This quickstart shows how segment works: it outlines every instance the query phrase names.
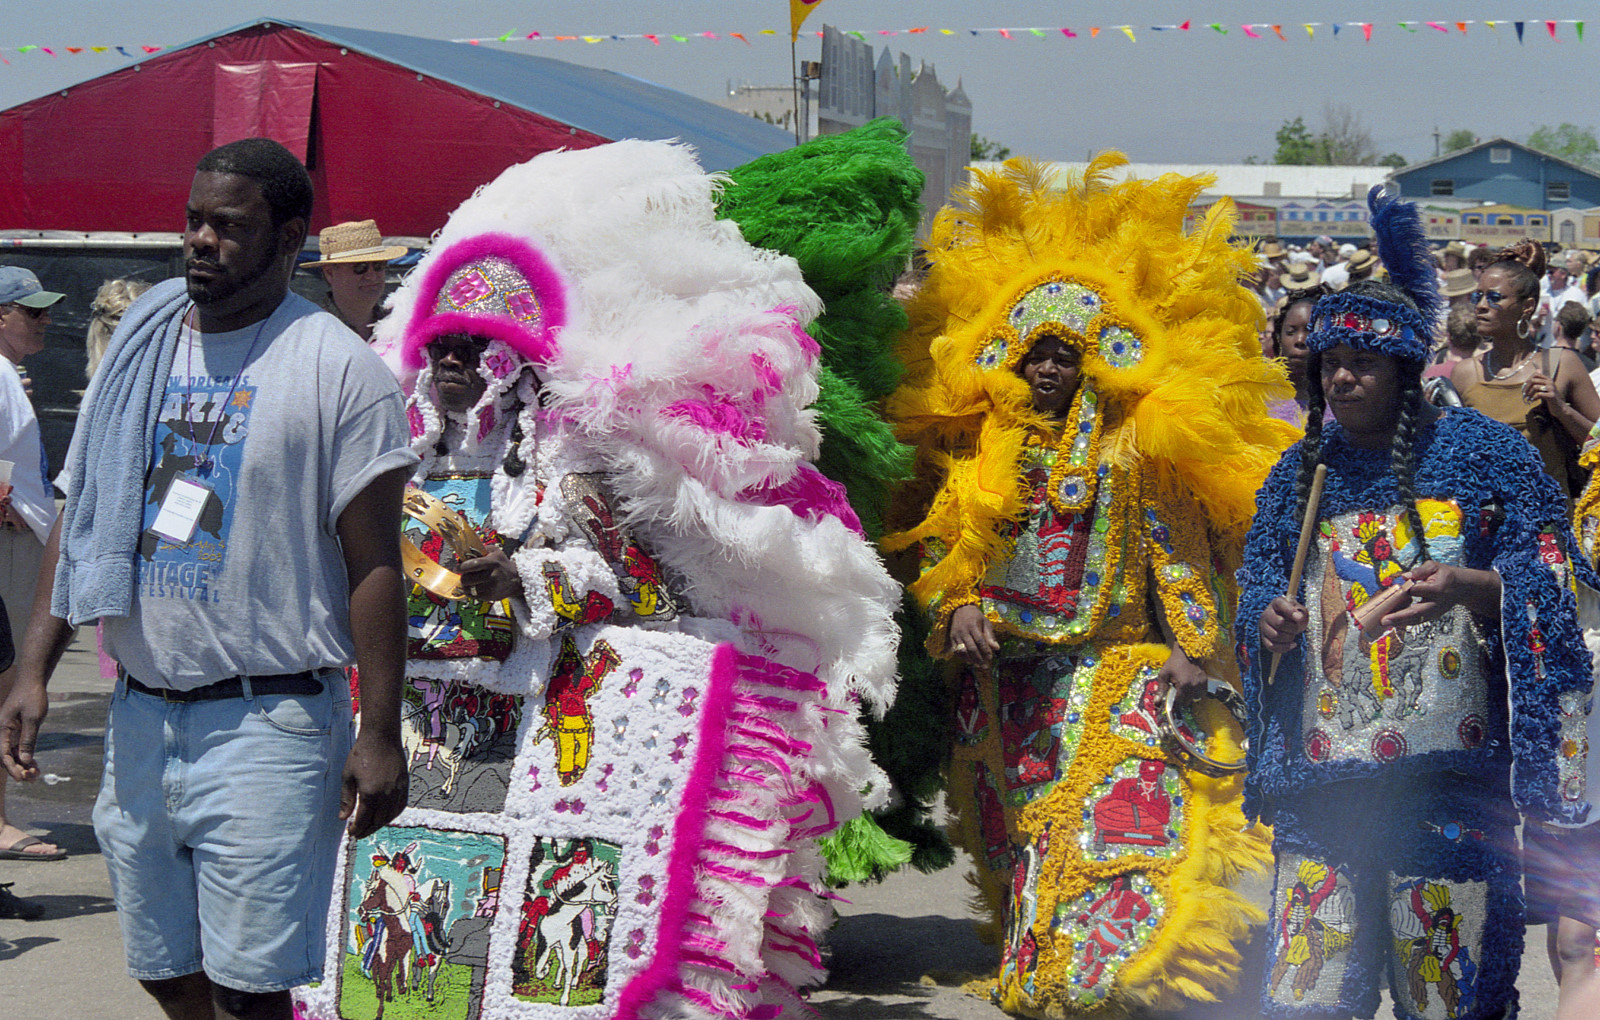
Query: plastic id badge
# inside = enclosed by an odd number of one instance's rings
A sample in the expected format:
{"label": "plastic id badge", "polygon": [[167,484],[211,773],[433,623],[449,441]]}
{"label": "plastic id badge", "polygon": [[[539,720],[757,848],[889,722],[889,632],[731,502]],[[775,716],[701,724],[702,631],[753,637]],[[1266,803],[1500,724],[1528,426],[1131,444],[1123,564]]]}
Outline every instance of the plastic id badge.
{"label": "plastic id badge", "polygon": [[179,545],[189,544],[196,529],[201,514],[213,491],[210,487],[196,480],[180,476],[173,478],[150,530],[159,536]]}

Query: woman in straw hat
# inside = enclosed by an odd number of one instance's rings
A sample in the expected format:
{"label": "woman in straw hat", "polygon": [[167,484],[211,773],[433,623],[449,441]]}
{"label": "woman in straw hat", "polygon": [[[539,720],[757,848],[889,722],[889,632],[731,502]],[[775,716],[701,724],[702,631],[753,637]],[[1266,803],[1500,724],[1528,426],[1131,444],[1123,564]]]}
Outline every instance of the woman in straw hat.
{"label": "woman in straw hat", "polygon": [[319,235],[320,260],[305,263],[305,268],[320,268],[331,292],[324,306],[364,340],[371,342],[373,325],[378,320],[377,307],[385,292],[385,273],[388,262],[405,254],[405,246],[385,245],[374,219],[336,224],[325,229]]}

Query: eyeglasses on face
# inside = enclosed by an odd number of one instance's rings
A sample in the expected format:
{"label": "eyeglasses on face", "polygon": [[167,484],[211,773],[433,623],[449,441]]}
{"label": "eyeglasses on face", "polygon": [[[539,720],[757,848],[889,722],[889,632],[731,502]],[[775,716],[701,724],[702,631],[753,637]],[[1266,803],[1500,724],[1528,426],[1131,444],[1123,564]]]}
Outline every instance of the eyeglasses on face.
{"label": "eyeglasses on face", "polygon": [[487,338],[476,337],[463,334],[452,334],[437,338],[426,345],[426,351],[431,358],[437,360],[451,354],[463,362],[475,361],[486,348],[489,342]]}
{"label": "eyeglasses on face", "polygon": [[50,310],[48,307],[32,307],[14,303],[8,303],[5,308],[22,312],[34,319],[38,319],[48,314]]}
{"label": "eyeglasses on face", "polygon": [[353,274],[359,276],[365,276],[370,270],[382,274],[386,268],[386,263],[378,261],[368,262],[352,263],[348,264]]}
{"label": "eyeglasses on face", "polygon": [[1508,299],[1509,295],[1493,289],[1485,290],[1474,290],[1470,295],[1471,304],[1476,305],[1486,299],[1492,305],[1497,305]]}

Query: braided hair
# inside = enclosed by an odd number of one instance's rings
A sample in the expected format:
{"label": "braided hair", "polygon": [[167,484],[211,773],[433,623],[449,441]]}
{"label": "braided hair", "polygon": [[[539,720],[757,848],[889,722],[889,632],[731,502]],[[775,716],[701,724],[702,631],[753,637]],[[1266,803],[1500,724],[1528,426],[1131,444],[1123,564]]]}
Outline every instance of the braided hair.
{"label": "braided hair", "polygon": [[510,478],[520,477],[526,471],[526,463],[518,451],[525,438],[521,417],[521,412],[525,405],[520,398],[515,400],[509,410],[512,424],[506,452],[502,464],[503,472]]}
{"label": "braided hair", "polygon": [[[1390,455],[1390,465],[1403,508],[1402,513],[1418,547],[1418,556],[1407,568],[1430,558],[1420,515],[1416,509],[1415,472],[1415,446],[1419,417],[1422,412],[1421,361],[1396,358],[1398,383],[1396,420]],[[1308,393],[1307,421],[1295,485],[1296,521],[1302,520],[1309,501],[1312,480],[1322,454],[1322,425],[1326,403],[1321,381],[1323,353],[1314,349],[1307,361]],[[1416,308],[1415,302],[1399,288],[1378,281],[1364,280],[1352,284],[1342,292]]]}
{"label": "braided hair", "polygon": [[1321,384],[1322,352],[1313,350],[1307,358],[1306,371],[1308,383],[1307,390],[1307,413],[1305,433],[1300,446],[1300,463],[1295,483],[1296,521],[1302,521],[1310,498],[1311,487],[1316,468],[1321,462],[1322,428],[1326,408],[1325,397]]}

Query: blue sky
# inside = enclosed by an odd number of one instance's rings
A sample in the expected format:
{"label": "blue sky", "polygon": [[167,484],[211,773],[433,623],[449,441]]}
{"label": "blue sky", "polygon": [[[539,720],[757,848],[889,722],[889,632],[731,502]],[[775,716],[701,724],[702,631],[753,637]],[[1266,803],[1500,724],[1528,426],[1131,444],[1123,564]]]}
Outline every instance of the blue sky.
{"label": "blue sky", "polygon": [[[1039,159],[1081,159],[1091,150],[1120,146],[1137,162],[1234,162],[1248,155],[1271,156],[1276,127],[1298,114],[1315,126],[1329,101],[1353,106],[1371,129],[1378,148],[1418,160],[1432,155],[1434,127],[1524,138],[1539,123],[1600,124],[1585,87],[1600,59],[1600,7],[1574,0],[1389,0],[1385,3],[1326,0],[990,0],[986,3],[901,0],[825,0],[806,28],[827,22],[846,29],[1070,26],[1081,35],[1036,37],[901,35],[886,42],[936,66],[942,81],[962,80],[974,106],[974,130]],[[709,100],[729,82],[787,83],[789,58],[787,39],[754,36],[759,29],[786,26],[787,0],[521,0],[474,0],[448,5],[420,0],[215,0],[205,5],[153,0],[64,0],[54,4],[6,3],[0,32],[0,109],[127,64],[121,56],[66,56],[65,46],[175,44],[263,16],[351,25],[437,38],[492,37],[509,31],[553,34],[742,31],[753,45],[727,41],[521,44],[508,49],[620,70]],[[1396,20],[1562,19],[1594,16],[1587,42],[1578,43],[1571,25],[1559,26],[1560,42],[1552,42],[1541,22],[1531,20],[1521,46],[1508,22],[1495,33],[1481,23],[1446,36],[1424,26],[1408,35]],[[1362,43],[1359,30],[1319,28],[1309,41],[1301,22],[1374,21],[1373,42]],[[1245,38],[1241,22],[1281,22],[1288,41]],[[1090,40],[1089,26],[1135,25],[1137,44],[1112,30]],[[48,45],[63,55],[17,54],[15,46]],[[1149,25],[1193,22],[1188,33],[1149,31]],[[816,59],[820,44],[802,38],[800,57]],[[1231,27],[1226,37],[1203,27],[1214,20]]]}

